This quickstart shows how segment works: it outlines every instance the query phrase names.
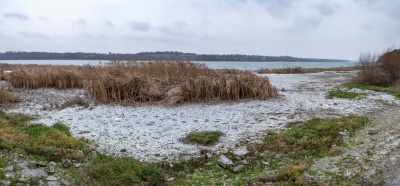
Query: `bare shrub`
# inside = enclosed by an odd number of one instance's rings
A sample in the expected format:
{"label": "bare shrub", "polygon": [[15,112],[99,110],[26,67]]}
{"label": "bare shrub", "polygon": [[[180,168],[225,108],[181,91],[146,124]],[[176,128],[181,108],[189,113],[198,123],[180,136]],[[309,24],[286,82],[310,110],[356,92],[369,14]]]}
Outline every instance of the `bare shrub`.
{"label": "bare shrub", "polygon": [[355,79],[355,82],[369,85],[382,86],[384,87],[391,86],[398,80],[400,79],[400,50],[394,50],[385,52],[381,55],[374,55],[370,53],[362,54],[360,55],[359,60],[358,66],[360,70],[359,70],[358,74]]}
{"label": "bare shrub", "polygon": [[396,81],[400,79],[400,50],[394,50],[385,53],[381,56],[377,62],[377,63],[379,66],[384,72],[388,77],[388,80],[390,85],[395,83]]}

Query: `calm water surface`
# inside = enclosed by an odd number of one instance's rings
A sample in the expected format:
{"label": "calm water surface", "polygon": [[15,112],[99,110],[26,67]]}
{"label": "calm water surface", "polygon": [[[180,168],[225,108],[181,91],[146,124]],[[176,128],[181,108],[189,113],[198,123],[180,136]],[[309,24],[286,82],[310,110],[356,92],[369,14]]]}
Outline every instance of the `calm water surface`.
{"label": "calm water surface", "polygon": [[[261,68],[267,68],[271,69],[292,67],[315,68],[343,67],[353,66],[357,63],[353,61],[347,62],[228,62],[230,61],[219,62],[201,61],[197,63],[201,63],[206,64],[209,68],[216,69],[232,69],[253,70],[257,70]],[[106,63],[109,61],[91,60],[0,60],[0,63],[21,64],[35,64],[58,65],[97,65],[101,63]]]}

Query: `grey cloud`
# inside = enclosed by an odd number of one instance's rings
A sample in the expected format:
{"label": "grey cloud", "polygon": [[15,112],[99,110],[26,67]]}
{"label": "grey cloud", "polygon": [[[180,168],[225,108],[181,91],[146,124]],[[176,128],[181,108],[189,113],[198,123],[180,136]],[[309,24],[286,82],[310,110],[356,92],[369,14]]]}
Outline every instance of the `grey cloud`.
{"label": "grey cloud", "polygon": [[106,27],[111,28],[115,27],[114,23],[111,23],[113,22],[106,20],[108,21],[106,21],[102,24]]}
{"label": "grey cloud", "polygon": [[271,13],[273,15],[281,17],[282,16],[289,10],[294,6],[292,5],[300,0],[257,0],[255,1],[264,7],[265,7],[267,11]]}
{"label": "grey cloud", "polygon": [[76,25],[80,27],[84,27],[87,26],[87,23],[85,19],[81,18],[79,19],[75,22],[75,26]]}
{"label": "grey cloud", "polygon": [[26,21],[30,19],[30,17],[26,15],[18,13],[6,13],[8,14],[4,14],[3,17],[6,18],[14,18],[22,21]]}
{"label": "grey cloud", "polygon": [[40,17],[39,20],[44,21],[49,21],[49,19],[45,17]]}
{"label": "grey cloud", "polygon": [[24,37],[29,38],[35,38],[42,39],[49,38],[48,36],[40,33],[34,32],[21,31],[17,33]]}
{"label": "grey cloud", "polygon": [[329,16],[334,14],[339,7],[339,5],[325,1],[324,3],[317,5],[317,9],[320,14],[325,16]]}
{"label": "grey cloud", "polygon": [[309,17],[301,17],[297,18],[295,24],[295,29],[296,27],[297,31],[304,32],[308,32],[308,31],[316,28],[321,24],[322,20],[320,17],[315,16],[311,16]]}
{"label": "grey cloud", "polygon": [[131,22],[127,24],[129,25],[128,26],[134,29],[135,30],[145,32],[151,31],[149,30],[153,29],[153,27],[150,23],[146,22]]}

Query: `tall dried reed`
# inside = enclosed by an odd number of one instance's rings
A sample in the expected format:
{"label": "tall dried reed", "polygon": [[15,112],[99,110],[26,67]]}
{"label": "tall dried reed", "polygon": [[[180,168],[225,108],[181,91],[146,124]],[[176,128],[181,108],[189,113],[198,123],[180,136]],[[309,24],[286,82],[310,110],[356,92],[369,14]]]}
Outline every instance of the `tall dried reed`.
{"label": "tall dried reed", "polygon": [[163,101],[170,102],[171,98],[176,103],[184,101],[191,102],[221,100],[235,100],[251,98],[256,99],[266,99],[277,95],[276,89],[272,87],[267,78],[257,76],[249,72],[242,71],[222,70],[213,70],[208,68],[203,64],[195,63],[184,61],[153,61],[149,62],[127,61],[112,61],[104,65],[94,66],[63,66],[41,65],[13,65],[9,68],[12,72],[7,80],[15,87],[26,88],[53,87],[60,89],[84,87],[87,95],[96,101],[103,103],[111,103],[115,102],[120,103],[145,102]]}
{"label": "tall dried reed", "polygon": [[[211,70],[204,65],[190,62],[180,61],[138,62],[133,61],[123,62],[114,61],[109,65],[101,69],[101,74],[95,77],[91,80],[92,84],[93,97],[97,100],[104,103],[115,102],[137,102],[160,101],[179,97],[180,101],[197,102],[201,101],[224,100],[236,100],[248,98],[261,99],[266,99],[277,95],[276,89],[272,87],[267,78],[262,78],[248,72],[241,72],[240,74],[228,75],[219,71]],[[171,91],[176,91],[173,98],[170,97]]]}
{"label": "tall dried reed", "polygon": [[8,80],[14,87],[21,88],[28,88],[33,89],[43,87],[54,87],[59,89],[74,88],[82,88],[84,80],[84,66],[63,66],[41,65],[16,65],[12,67],[12,71]]}
{"label": "tall dried reed", "polygon": [[21,101],[19,97],[6,90],[1,87],[0,88],[0,104],[16,103]]}

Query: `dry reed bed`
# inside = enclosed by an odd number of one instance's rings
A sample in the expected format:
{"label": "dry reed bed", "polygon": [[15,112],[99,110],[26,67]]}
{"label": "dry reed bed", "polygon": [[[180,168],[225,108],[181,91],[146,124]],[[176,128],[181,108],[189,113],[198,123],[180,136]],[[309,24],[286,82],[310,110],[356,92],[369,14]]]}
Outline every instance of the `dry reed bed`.
{"label": "dry reed bed", "polygon": [[[84,87],[87,94],[96,101],[104,103],[124,103],[143,102],[166,101],[167,104],[173,105],[182,102],[217,101],[224,101],[244,99],[265,99],[277,96],[277,91],[270,83],[268,79],[245,71],[230,71],[212,70],[201,64],[184,61],[161,61],[147,62],[125,61],[113,61],[107,64],[99,66],[63,66],[41,65],[17,65],[7,66],[8,70],[14,71],[6,78],[14,87],[27,88],[52,87],[60,89]],[[6,68],[0,65],[0,70],[4,71]]]}

